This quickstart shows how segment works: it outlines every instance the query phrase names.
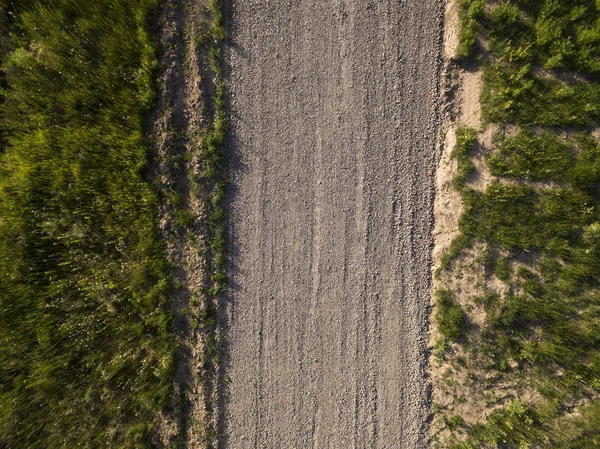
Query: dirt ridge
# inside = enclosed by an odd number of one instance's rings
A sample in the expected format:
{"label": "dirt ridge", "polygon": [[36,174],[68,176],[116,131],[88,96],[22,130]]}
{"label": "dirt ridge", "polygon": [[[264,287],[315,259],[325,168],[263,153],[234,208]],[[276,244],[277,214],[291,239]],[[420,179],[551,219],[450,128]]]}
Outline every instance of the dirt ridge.
{"label": "dirt ridge", "polygon": [[157,447],[214,447],[218,430],[218,396],[214,369],[210,368],[210,347],[214,345],[207,314],[210,303],[206,293],[210,283],[210,270],[207,265],[208,257],[206,220],[210,186],[206,185],[202,172],[203,162],[203,144],[212,116],[210,96],[215,87],[214,73],[209,68],[207,50],[198,44],[210,34],[211,18],[208,0],[167,0],[161,2],[154,19],[156,37],[159,44],[159,58],[156,105],[148,120],[149,139],[153,152],[154,161],[151,174],[160,199],[158,214],[160,236],[165,243],[165,255],[170,267],[172,290],[169,298],[175,321],[175,335],[179,344],[169,404],[158,419],[153,441]]}

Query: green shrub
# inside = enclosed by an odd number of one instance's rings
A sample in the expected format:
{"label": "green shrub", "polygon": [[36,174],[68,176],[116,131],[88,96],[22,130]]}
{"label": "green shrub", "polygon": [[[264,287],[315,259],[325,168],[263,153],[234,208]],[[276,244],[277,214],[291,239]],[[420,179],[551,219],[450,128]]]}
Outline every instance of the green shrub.
{"label": "green shrub", "polygon": [[468,60],[473,54],[477,40],[477,35],[481,28],[480,22],[484,12],[485,0],[460,0],[459,7],[459,18],[461,25],[459,35],[459,44],[454,57],[458,60]]}

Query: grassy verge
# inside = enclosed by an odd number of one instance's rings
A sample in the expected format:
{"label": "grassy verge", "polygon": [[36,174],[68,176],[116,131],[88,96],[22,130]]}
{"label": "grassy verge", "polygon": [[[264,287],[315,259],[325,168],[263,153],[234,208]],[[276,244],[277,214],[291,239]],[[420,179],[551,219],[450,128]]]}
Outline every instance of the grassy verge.
{"label": "grassy verge", "polygon": [[11,39],[2,38],[2,102],[0,122],[3,134],[0,168],[0,446],[11,448],[151,448],[147,438],[158,410],[162,409],[171,383],[174,347],[171,331],[172,318],[167,306],[168,276],[155,224],[156,197],[142,176],[148,156],[142,133],[142,119],[153,98],[151,77],[155,66],[154,47],[146,32],[148,15],[155,2],[148,0],[127,0],[83,2],[74,0],[0,2],[3,27],[10,27]]}
{"label": "grassy verge", "polygon": [[[439,277],[452,290],[469,269],[481,273],[472,293],[456,291],[467,317],[460,343],[444,349],[449,374],[460,380],[463,394],[437,411],[445,417],[447,436],[438,447],[466,448],[588,448],[600,446],[600,197],[600,148],[595,131],[600,117],[599,53],[600,49],[600,6],[593,1],[575,0],[565,2],[512,0],[477,6],[474,22],[463,11],[461,45],[473,50],[459,51],[459,58],[475,54],[481,61],[485,86],[482,102],[485,125],[497,129],[493,144],[485,148],[488,168],[495,179],[482,191],[469,187],[466,179],[472,166],[460,140],[455,154],[461,168],[454,184],[463,199],[464,211],[459,223],[461,234],[444,257]],[[473,248],[485,248],[473,264]],[[477,39],[488,52],[477,54]],[[468,416],[469,406],[479,417]],[[448,319],[442,319],[439,325],[448,325]]]}
{"label": "grassy verge", "polygon": [[208,193],[205,200],[206,220],[206,252],[204,257],[207,262],[208,278],[204,293],[205,303],[202,320],[202,331],[204,335],[205,346],[203,373],[205,394],[212,398],[206,409],[205,433],[208,438],[208,447],[216,447],[222,432],[222,416],[221,403],[224,398],[224,381],[225,377],[222,359],[225,350],[226,342],[224,331],[219,314],[221,307],[221,298],[228,288],[227,263],[226,197],[227,183],[225,141],[228,124],[225,111],[225,90],[222,65],[222,50],[225,33],[222,1],[218,0],[210,0],[209,6],[212,23],[209,34],[198,41],[198,50],[208,58],[208,69],[212,74],[212,91],[208,103],[210,120],[202,140],[202,171],[199,183],[205,186]]}
{"label": "grassy verge", "polygon": [[209,243],[210,275],[211,283],[208,294],[214,298],[227,290],[227,267],[226,254],[227,250],[226,235],[226,221],[225,198],[227,185],[226,174],[226,161],[224,145],[228,126],[224,104],[224,83],[221,56],[224,37],[224,22],[220,0],[211,0],[210,5],[213,18],[211,46],[209,52],[210,69],[215,73],[215,89],[211,99],[213,111],[213,120],[204,142],[203,154],[204,158],[204,171],[205,181],[211,188],[207,218],[208,237]]}

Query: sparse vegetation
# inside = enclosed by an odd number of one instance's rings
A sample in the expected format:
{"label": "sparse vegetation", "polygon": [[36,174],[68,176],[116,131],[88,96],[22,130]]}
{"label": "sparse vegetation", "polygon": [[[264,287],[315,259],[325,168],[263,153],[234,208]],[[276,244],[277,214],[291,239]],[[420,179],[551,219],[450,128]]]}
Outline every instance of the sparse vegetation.
{"label": "sparse vegetation", "polygon": [[[466,127],[462,127],[457,130],[456,137],[456,143],[451,156],[456,159],[458,163],[458,169],[452,183],[454,189],[461,193],[465,204],[470,194],[475,193],[467,187],[467,180],[474,170],[474,165],[469,154],[476,140],[477,134],[474,129]],[[461,251],[467,247],[472,241],[471,237],[464,233],[453,240],[449,249],[442,255],[440,263],[440,268],[436,274],[439,278],[441,271],[446,270],[450,267],[453,260],[460,255]]]}
{"label": "sparse vegetation", "polygon": [[204,143],[203,159],[206,182],[212,188],[208,210],[207,224],[209,236],[209,250],[211,285],[209,293],[213,298],[227,290],[227,267],[226,254],[227,250],[226,237],[225,198],[227,185],[226,176],[226,162],[224,144],[228,125],[225,112],[224,101],[224,93],[225,93],[221,59],[221,49],[224,36],[224,22],[220,0],[211,0],[210,5],[213,21],[211,29],[212,37],[212,44],[209,51],[209,58],[210,66],[215,74],[215,90],[211,98],[212,106],[214,110],[212,124]]}
{"label": "sparse vegetation", "polygon": [[[475,374],[467,387],[476,392],[484,383],[492,391],[503,386],[503,396],[490,407],[485,418],[459,426],[446,415],[446,427],[453,434],[444,447],[461,448],[584,448],[600,446],[600,330],[597,325],[600,318],[600,249],[599,144],[593,133],[600,118],[600,84],[597,80],[600,45],[600,7],[594,2],[582,0],[558,1],[513,0],[489,3],[473,25],[463,11],[461,43],[473,49],[472,30],[480,30],[478,38],[490,51],[480,55],[485,86],[482,100],[485,125],[493,124],[499,130],[491,148],[486,148],[488,168],[496,178],[483,192],[470,187],[467,180],[472,167],[467,153],[474,140],[459,140],[455,153],[460,167],[453,186],[461,193],[464,209],[459,225],[461,233],[442,260],[440,278],[448,282],[466,254],[465,250],[476,245],[486,248],[486,282],[497,278],[507,286],[501,291],[482,286],[480,297],[461,297],[460,304],[469,303],[486,314],[484,324],[473,329],[463,327],[462,347],[456,354],[468,354],[465,367]],[[447,329],[447,319],[437,314],[439,330]],[[457,361],[451,350],[445,355],[450,364]],[[477,402],[476,393],[468,397]]]}
{"label": "sparse vegetation", "polygon": [[474,170],[474,165],[470,158],[469,154],[475,142],[477,135],[476,131],[471,128],[463,127],[458,129],[456,136],[457,141],[452,153],[452,157],[458,160],[458,170],[453,180],[453,187],[460,192],[465,188],[468,178]]}
{"label": "sparse vegetation", "polygon": [[226,382],[222,358],[226,343],[226,338],[218,316],[221,297],[228,287],[227,264],[226,196],[227,184],[225,141],[228,124],[225,111],[225,92],[221,56],[225,32],[221,0],[210,0],[210,13],[212,20],[210,35],[206,35],[197,45],[198,50],[208,55],[209,68],[213,73],[214,90],[210,98],[211,120],[202,139],[202,161],[203,175],[202,184],[208,188],[205,207],[206,211],[206,259],[210,278],[204,294],[206,303],[202,319],[205,338],[204,371],[205,387],[216,400],[206,411],[206,422],[209,447],[215,447],[222,431],[222,410],[218,410],[218,401],[223,400],[226,395]]}

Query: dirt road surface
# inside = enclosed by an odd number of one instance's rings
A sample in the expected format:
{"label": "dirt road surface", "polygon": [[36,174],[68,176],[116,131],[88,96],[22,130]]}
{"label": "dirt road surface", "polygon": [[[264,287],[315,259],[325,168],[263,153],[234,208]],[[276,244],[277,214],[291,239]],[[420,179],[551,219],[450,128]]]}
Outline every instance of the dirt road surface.
{"label": "dirt road surface", "polygon": [[232,270],[229,364],[229,397],[226,412],[226,436],[219,446],[232,449],[269,448],[277,449],[352,448],[413,449],[427,447],[427,402],[426,355],[434,174],[436,162],[438,83],[443,7],[441,0],[231,0],[229,7],[230,48],[227,55],[232,129],[230,148],[232,191],[230,218]]}

